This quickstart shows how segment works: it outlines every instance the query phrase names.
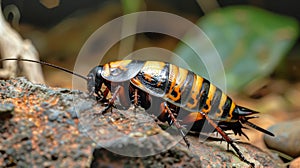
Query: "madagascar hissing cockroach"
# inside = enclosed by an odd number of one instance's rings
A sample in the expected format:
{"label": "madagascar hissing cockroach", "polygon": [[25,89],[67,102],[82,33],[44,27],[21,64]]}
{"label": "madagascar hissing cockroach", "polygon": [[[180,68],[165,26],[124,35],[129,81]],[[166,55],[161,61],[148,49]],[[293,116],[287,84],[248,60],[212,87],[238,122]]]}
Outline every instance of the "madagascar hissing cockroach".
{"label": "madagascar hissing cockroach", "polygon": [[[150,109],[153,111],[159,112],[158,119],[163,122],[167,121],[171,125],[175,125],[189,148],[189,143],[183,130],[182,123],[194,123],[189,131],[200,132],[203,126],[204,121],[207,121],[235,151],[241,160],[253,167],[254,163],[249,162],[240,151],[234,141],[228,135],[225,131],[232,130],[235,134],[242,135],[248,138],[246,134],[242,131],[243,124],[247,125],[259,131],[274,137],[274,134],[248,121],[250,119],[258,117],[250,115],[259,113],[249,109],[235,104],[232,99],[206,79],[190,71],[169,63],[156,61],[123,60],[107,63],[103,65],[94,67],[86,77],[61,67],[44,62],[25,59],[12,59],[1,59],[0,62],[10,60],[14,60],[34,62],[50,66],[67,72],[87,80],[87,88],[90,94],[96,97],[99,102],[107,102],[107,105],[103,111],[104,112],[114,106],[116,98],[119,100],[120,107],[127,110],[132,104],[136,107],[139,106],[147,110]],[[179,122],[177,116],[180,109],[184,116]],[[107,99],[109,92],[111,92],[111,99]]]}

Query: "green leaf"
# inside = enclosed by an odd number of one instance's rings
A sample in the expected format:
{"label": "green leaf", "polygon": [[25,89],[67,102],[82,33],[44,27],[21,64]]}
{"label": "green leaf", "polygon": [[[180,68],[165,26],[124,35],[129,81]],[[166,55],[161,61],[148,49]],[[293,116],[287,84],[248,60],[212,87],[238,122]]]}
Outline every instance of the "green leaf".
{"label": "green leaf", "polygon": [[[233,90],[237,91],[242,90],[247,84],[256,79],[259,79],[269,75],[287,52],[293,45],[298,35],[298,22],[292,18],[275,14],[264,10],[248,6],[234,6],[220,9],[205,16],[200,19],[197,24],[206,34],[214,45],[218,52],[222,60],[225,69],[227,90],[231,91]],[[195,61],[199,59],[197,55],[185,44],[181,43],[174,52],[182,57],[189,65],[194,72],[207,78],[208,77],[203,63]],[[215,51],[209,50],[203,50],[202,55],[209,55]],[[190,39],[194,37],[186,37]]]}

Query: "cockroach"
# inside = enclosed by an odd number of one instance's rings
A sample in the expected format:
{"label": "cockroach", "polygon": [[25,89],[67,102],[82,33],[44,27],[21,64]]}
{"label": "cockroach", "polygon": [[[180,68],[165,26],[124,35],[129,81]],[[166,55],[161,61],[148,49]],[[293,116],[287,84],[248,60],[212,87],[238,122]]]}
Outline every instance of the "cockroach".
{"label": "cockroach", "polygon": [[[6,59],[1,59],[0,62],[10,60],[15,60],[39,63],[59,69],[77,76],[87,81],[87,88],[90,95],[95,96],[98,101],[103,102],[108,102],[102,113],[115,106],[115,100],[118,99],[121,108],[128,109],[133,103],[134,107],[140,106],[146,110],[150,109],[159,113],[158,119],[163,122],[167,121],[171,125],[176,126],[188,147],[190,145],[183,130],[182,123],[193,123],[190,131],[200,132],[206,120],[215,132],[216,130],[222,137],[234,150],[240,159],[254,168],[255,164],[247,160],[238,148],[235,142],[225,131],[232,130],[236,136],[237,134],[248,138],[246,134],[242,131],[243,125],[247,125],[267,135],[274,136],[274,134],[252,123],[247,120],[258,117],[251,115],[259,113],[252,110],[238,105],[233,102],[231,98],[214,85],[208,80],[188,70],[166,62],[152,61],[127,60],[115,61],[94,67],[89,73],[87,77],[58,66],[45,62],[26,59]],[[176,118],[180,109],[184,116],[180,121]],[[107,99],[109,92],[112,94],[111,98]]]}

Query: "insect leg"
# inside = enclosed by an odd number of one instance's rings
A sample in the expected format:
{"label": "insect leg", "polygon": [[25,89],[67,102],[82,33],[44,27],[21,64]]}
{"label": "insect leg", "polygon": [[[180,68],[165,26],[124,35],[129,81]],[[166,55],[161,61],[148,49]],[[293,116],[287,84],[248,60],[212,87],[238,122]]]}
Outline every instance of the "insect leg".
{"label": "insect leg", "polygon": [[134,111],[136,111],[136,109],[138,106],[138,90],[136,89],[134,89]]}
{"label": "insect leg", "polygon": [[131,84],[129,86],[129,91],[130,103],[134,105],[134,110],[135,112],[138,107],[139,106],[147,110],[151,107],[151,97],[148,92],[143,91],[140,89]]}
{"label": "insect leg", "polygon": [[102,97],[100,100],[100,102],[108,102],[107,96],[109,92],[109,89],[106,87],[104,91],[102,92],[100,89]]}
{"label": "insect leg", "polygon": [[255,167],[255,164],[247,160],[238,148],[234,142],[220,127],[204,113],[201,114],[204,115],[206,119],[209,123],[210,124],[215,128],[218,133],[220,133],[220,134],[225,140],[234,150],[238,155],[240,159],[244,162],[248,164],[252,167]]}
{"label": "insect leg", "polygon": [[183,132],[182,127],[178,122],[176,118],[174,116],[172,112],[168,106],[166,102],[164,102],[164,106],[170,117],[172,122],[171,124],[173,123],[176,127],[183,138],[183,139],[185,142],[188,148],[189,148],[190,144],[186,137],[185,133]]}
{"label": "insect leg", "polygon": [[110,99],[107,105],[102,111],[100,114],[102,114],[106,113],[108,109],[109,109],[114,105],[114,101],[115,101],[119,92],[121,88],[121,86],[117,86],[117,87],[114,93],[113,94],[112,98]]}

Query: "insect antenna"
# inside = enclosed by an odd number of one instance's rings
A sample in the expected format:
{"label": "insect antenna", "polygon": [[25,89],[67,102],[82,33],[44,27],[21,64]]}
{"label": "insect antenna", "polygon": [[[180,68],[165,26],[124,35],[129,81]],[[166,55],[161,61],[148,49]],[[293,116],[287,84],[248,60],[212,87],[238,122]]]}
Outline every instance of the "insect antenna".
{"label": "insect antenna", "polygon": [[81,78],[85,80],[88,80],[88,77],[84,76],[74,72],[62,67],[49,63],[46,62],[33,60],[20,58],[8,58],[4,59],[0,59],[0,62],[11,60],[21,61],[28,62],[38,63],[44,65],[57,69],[58,69],[71,74]]}

